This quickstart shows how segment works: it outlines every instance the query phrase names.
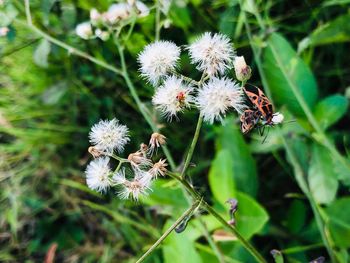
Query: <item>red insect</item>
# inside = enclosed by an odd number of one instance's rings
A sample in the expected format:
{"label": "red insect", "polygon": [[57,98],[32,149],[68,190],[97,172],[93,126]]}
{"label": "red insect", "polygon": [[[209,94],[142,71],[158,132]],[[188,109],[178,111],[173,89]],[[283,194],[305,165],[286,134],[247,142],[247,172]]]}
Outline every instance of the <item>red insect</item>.
{"label": "red insect", "polygon": [[274,113],[273,107],[271,103],[262,90],[255,86],[248,86],[243,88],[243,90],[252,105],[252,109],[248,109],[244,111],[240,118],[241,124],[241,130],[243,134],[245,134],[252,130],[256,126],[261,119],[262,121],[262,126],[267,126],[265,125],[271,126],[275,124],[272,120]]}
{"label": "red insect", "polygon": [[176,97],[176,99],[177,99],[179,103],[183,103],[185,99],[186,94],[183,92],[179,92]]}

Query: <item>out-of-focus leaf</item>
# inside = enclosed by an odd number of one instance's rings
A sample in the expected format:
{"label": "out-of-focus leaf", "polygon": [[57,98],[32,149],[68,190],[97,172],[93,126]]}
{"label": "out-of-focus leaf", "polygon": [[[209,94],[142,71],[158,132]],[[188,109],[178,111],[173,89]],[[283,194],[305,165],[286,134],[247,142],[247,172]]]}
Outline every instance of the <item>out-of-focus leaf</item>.
{"label": "out-of-focus leaf", "polygon": [[235,185],[232,166],[233,166],[232,154],[226,149],[221,149],[216,155],[209,172],[209,184],[215,198],[223,205],[224,205],[227,200],[235,195]]}
{"label": "out-of-focus leaf", "polygon": [[232,7],[225,10],[220,17],[219,26],[220,32],[221,32],[229,36],[232,36],[236,27],[237,22],[236,22],[238,14],[237,13],[237,9],[233,7]]}
{"label": "out-of-focus leaf", "polygon": [[284,263],[284,259],[282,253],[279,251],[274,249],[274,250],[271,251],[272,257],[273,255],[274,261],[276,263]]}
{"label": "out-of-focus leaf", "polygon": [[333,43],[350,41],[350,14],[346,14],[338,17],[334,20],[327,23],[319,27],[315,30],[307,37],[300,42],[298,46],[298,51],[299,53],[309,47],[323,45]]}
{"label": "out-of-focus leaf", "polygon": [[263,69],[267,79],[268,84],[270,88],[274,102],[278,105],[286,105],[290,112],[298,116],[304,116],[304,113],[296,97],[293,92],[293,89],[298,91],[304,99],[309,108],[313,108],[317,98],[318,91],[316,81],[313,74],[304,62],[304,61],[299,58],[296,53],[286,39],[278,33],[272,33],[267,42],[267,46],[264,50]]}
{"label": "out-of-focus leaf", "polygon": [[176,26],[181,28],[186,31],[189,27],[191,24],[191,17],[188,9],[183,7],[179,7],[176,5],[172,5],[172,7],[169,12],[169,15],[172,21],[172,24]]}
{"label": "out-of-focus leaf", "polygon": [[257,178],[256,164],[247,144],[246,144],[240,131],[237,127],[233,125],[233,121],[231,118],[227,118],[225,124],[220,128],[218,136],[216,141],[218,150],[223,149],[228,150],[231,155],[232,163],[232,172],[235,183],[237,190],[245,192],[253,196],[257,195],[256,194],[258,185]]}
{"label": "out-of-focus leaf", "polygon": [[143,202],[149,205],[159,206],[163,206],[163,213],[169,214],[173,214],[175,210],[175,212],[182,211],[188,207],[188,203],[185,197],[183,192],[178,184],[174,185],[170,185],[168,180],[164,180],[159,179],[154,181],[152,185],[152,191],[148,197],[144,198]]}
{"label": "out-of-focus leaf", "polygon": [[312,194],[318,203],[323,204],[327,204],[331,203],[334,199],[336,195],[338,188],[338,182],[337,175],[335,172],[331,156],[328,150],[321,146],[314,144],[312,148],[312,154],[311,161],[309,169],[308,178],[310,189]]}
{"label": "out-of-focus leaf", "polygon": [[326,210],[327,214],[329,218],[328,223],[328,227],[334,242],[338,247],[343,248],[349,248],[350,246],[350,197],[344,197],[346,198],[341,198],[333,202]]}
{"label": "out-of-focus leaf", "polygon": [[289,208],[287,212],[287,226],[289,230],[293,233],[297,234],[301,230],[305,223],[306,217],[306,208],[303,202],[299,200],[294,200]]}
{"label": "out-of-focus leaf", "polygon": [[347,112],[348,106],[348,101],[344,96],[340,95],[333,95],[326,98],[321,101],[316,105],[314,113],[316,118],[317,119],[320,126],[324,129],[328,128],[329,127],[343,117],[346,112]]}
{"label": "out-of-focus leaf", "polygon": [[50,43],[45,39],[43,39],[37,47],[35,51],[34,52],[33,56],[35,64],[41,67],[46,68],[48,67],[48,56],[50,52],[51,48]]}
{"label": "out-of-focus leaf", "polygon": [[16,17],[18,13],[17,9],[11,4],[7,4],[5,8],[1,8],[0,11],[0,27],[2,27],[9,26]]}
{"label": "out-of-focus leaf", "polygon": [[126,45],[126,47],[131,54],[135,55],[141,51],[147,44],[144,34],[137,33],[133,33],[128,41]]}
{"label": "out-of-focus leaf", "polygon": [[63,81],[55,84],[50,87],[43,93],[42,98],[42,99],[45,104],[52,105],[57,103],[67,91],[68,87],[67,88],[67,83]]}
{"label": "out-of-focus leaf", "polygon": [[340,5],[345,5],[350,3],[350,0],[324,0],[322,5],[325,6]]}
{"label": "out-of-focus leaf", "polygon": [[[189,238],[188,234],[191,230],[190,224],[185,231],[179,234],[172,232],[165,240],[162,247],[163,248],[164,262],[167,263],[181,263],[185,262],[198,263],[202,262],[201,258],[199,254],[195,248],[195,243]],[[174,220],[168,220],[164,227],[164,231],[170,227]]]}

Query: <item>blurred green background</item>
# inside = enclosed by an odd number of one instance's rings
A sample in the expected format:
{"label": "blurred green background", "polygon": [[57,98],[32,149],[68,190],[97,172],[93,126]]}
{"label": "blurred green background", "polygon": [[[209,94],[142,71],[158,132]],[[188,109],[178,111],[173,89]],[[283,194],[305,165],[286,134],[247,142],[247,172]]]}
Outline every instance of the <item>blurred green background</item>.
{"label": "blurred green background", "polygon": [[[272,263],[271,249],[281,250],[287,262],[308,262],[320,256],[330,262],[320,231],[324,233],[338,262],[349,262],[348,250],[350,246],[350,178],[349,157],[350,133],[348,105],[350,94],[350,67],[349,52],[350,30],[350,0],[253,1],[221,0],[215,1],[193,0],[174,0],[168,14],[161,14],[161,21],[166,21],[170,26],[161,30],[160,38],[173,41],[178,45],[186,45],[200,34],[207,31],[224,33],[231,38],[239,55],[243,55],[254,72],[250,82],[263,88],[273,101],[277,110],[285,115],[286,122],[279,128],[270,129],[266,142],[256,132],[244,138],[240,132],[236,115],[228,116],[224,125],[204,125],[193,160],[196,165],[190,169],[190,179],[196,189],[228,219],[226,200],[230,197],[238,198],[237,229]],[[189,205],[178,183],[168,178],[157,180],[150,197],[138,203],[118,200],[112,190],[105,196],[91,191],[85,186],[84,169],[91,158],[88,153],[88,133],[91,126],[99,120],[115,117],[130,128],[132,140],[125,152],[135,151],[141,142],[146,142],[152,132],[140,113],[123,79],[118,75],[46,41],[26,25],[24,2],[15,0],[5,0],[0,10],[0,26],[7,26],[10,30],[0,41],[0,262],[43,262],[50,248],[57,243],[55,262],[135,262]],[[117,50],[112,40],[104,42],[97,39],[86,41],[75,36],[75,25],[89,19],[90,8],[105,10],[113,2],[106,0],[91,1],[79,0],[30,0],[34,24],[48,34],[118,68],[120,64]],[[205,235],[214,236],[225,262],[254,262],[250,255],[234,240],[223,241],[225,235],[229,235],[215,219],[203,212],[200,217],[192,220],[182,234],[172,233],[165,241],[145,262],[183,262],[219,262],[216,252]],[[136,57],[146,44],[155,41],[155,12],[153,8],[148,16],[138,20],[125,50],[128,71],[141,99],[168,140],[168,145],[177,165],[182,162],[195,128],[197,113],[193,111],[180,116],[180,121],[166,123],[152,108],[151,99],[155,89],[139,76]],[[182,73],[196,79],[200,76],[189,63],[188,55],[182,53]],[[306,115],[303,106],[295,95],[296,89],[311,113]],[[156,2],[144,1],[151,9]]]}

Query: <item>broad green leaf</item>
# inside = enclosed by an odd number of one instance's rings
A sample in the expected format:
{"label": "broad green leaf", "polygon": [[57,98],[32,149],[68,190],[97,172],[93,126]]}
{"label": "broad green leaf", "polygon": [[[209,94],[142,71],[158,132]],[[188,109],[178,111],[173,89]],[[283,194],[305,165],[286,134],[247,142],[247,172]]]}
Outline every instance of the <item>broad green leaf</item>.
{"label": "broad green leaf", "polygon": [[345,5],[350,3],[350,0],[324,0],[323,4],[321,5],[325,6],[340,5]]}
{"label": "broad green leaf", "polygon": [[301,58],[299,58],[296,53],[286,39],[281,35],[277,33],[272,33],[267,42],[267,46],[264,50],[263,55],[263,69],[267,79],[268,85],[271,91],[274,102],[278,105],[286,105],[289,110],[294,114],[298,116],[304,116],[304,112],[301,107],[294,93],[298,93],[302,96],[308,107],[312,109],[317,99],[317,95],[318,93],[316,81],[313,74]]}
{"label": "broad green leaf", "polygon": [[65,81],[61,81],[61,82],[56,83],[48,88],[43,94],[42,97],[44,104],[53,105],[59,102],[59,101],[66,93],[68,89],[67,83]]}
{"label": "broad green leaf", "polygon": [[262,230],[264,226],[267,222],[269,218],[268,214],[264,208],[260,204],[247,194],[240,192],[238,192],[236,197],[238,201],[238,210],[236,213],[237,230],[247,239],[251,237]]}
{"label": "broad green leaf", "polygon": [[349,248],[350,246],[350,197],[345,197],[339,199],[334,202],[326,209],[329,219],[328,223],[328,227],[335,245],[341,248]]}
{"label": "broad green leaf", "polygon": [[227,118],[225,124],[221,128],[220,126],[219,134],[216,141],[218,150],[223,149],[228,150],[231,156],[232,164],[232,174],[237,190],[245,192],[255,197],[257,191],[258,185],[257,178],[257,174],[255,161],[250,151],[249,146],[245,142],[243,136],[240,131],[239,128],[233,125],[233,121],[231,118]]}
{"label": "broad green leaf", "polygon": [[319,125],[324,129],[328,128],[329,127],[343,117],[346,112],[347,112],[348,106],[348,101],[344,96],[340,95],[333,95],[324,99],[317,104],[314,111],[315,116],[318,121]]}
{"label": "broad green leaf", "polygon": [[338,17],[334,20],[322,25],[312,32],[309,36],[305,38],[299,43],[298,48],[299,53],[309,47],[322,45],[340,42],[350,41],[350,14],[346,14]]}
{"label": "broad green leaf", "polygon": [[[190,239],[189,234],[191,231],[191,225],[189,224],[184,232],[180,233],[179,234],[173,231],[165,240],[162,247],[163,250],[164,260],[165,263],[181,263],[185,262],[198,263],[202,262],[201,258],[195,247],[195,243]],[[168,220],[164,227],[163,232],[167,230],[175,220]]]}
{"label": "broad green leaf", "polygon": [[309,169],[308,176],[309,186],[312,194],[318,203],[323,204],[327,204],[331,203],[334,199],[336,195],[338,188],[338,180],[337,175],[334,169],[332,158],[328,150],[321,146],[314,144],[312,148],[312,152],[311,161]]}
{"label": "broad green leaf", "polygon": [[143,198],[143,202],[149,205],[162,206],[163,208],[161,212],[167,214],[172,214],[177,212],[182,211],[188,207],[188,203],[184,195],[184,193],[181,189],[178,184],[174,185],[171,181],[159,179],[156,179],[152,185],[152,191],[147,198]]}
{"label": "broad green leaf", "polygon": [[41,67],[46,68],[48,67],[48,56],[50,52],[51,48],[50,43],[45,39],[43,39],[37,47],[35,51],[34,52],[33,56],[35,64]]}
{"label": "broad green leaf", "polygon": [[172,24],[176,26],[181,28],[186,31],[189,27],[191,24],[191,17],[188,9],[187,8],[179,7],[176,5],[172,5],[172,8],[170,8],[169,14],[172,21]]}
{"label": "broad green leaf", "polygon": [[211,166],[209,173],[209,184],[212,192],[215,197],[223,206],[227,200],[235,195],[235,185],[232,167],[233,165],[233,161],[232,157],[230,153],[227,149],[222,149],[217,153],[215,158]]}

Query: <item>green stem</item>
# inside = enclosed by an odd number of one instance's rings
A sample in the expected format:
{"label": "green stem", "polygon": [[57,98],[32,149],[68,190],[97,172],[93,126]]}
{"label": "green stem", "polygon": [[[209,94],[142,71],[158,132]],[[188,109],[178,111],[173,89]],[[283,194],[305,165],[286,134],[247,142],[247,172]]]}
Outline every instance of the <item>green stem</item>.
{"label": "green stem", "polygon": [[194,136],[187,155],[186,158],[184,166],[181,173],[181,177],[184,178],[188,167],[192,158],[194,150],[198,140],[203,120],[203,116],[201,114],[198,119],[198,120]]}
{"label": "green stem", "polygon": [[203,201],[203,197],[192,187],[188,181],[176,173],[175,173],[168,171],[167,174],[174,179],[175,179],[181,183],[188,191],[192,196],[195,199],[199,201],[202,200],[200,204],[224,226],[233,233],[238,240],[239,240],[242,245],[257,261],[258,262],[262,263],[266,263],[265,259],[261,256],[259,252],[240,234],[236,228],[229,224],[228,223],[223,217],[212,208],[207,202]]}
{"label": "green stem", "polygon": [[138,259],[136,263],[139,263],[145,260],[147,256],[149,256],[158,246],[180,223],[188,216],[199,206],[200,202],[198,199],[197,201],[193,203],[193,205],[189,208],[172,224],[163,234],[144,254]]}
{"label": "green stem", "polygon": [[160,5],[159,0],[156,1],[156,6],[155,23],[155,41],[159,41],[160,37],[161,26],[160,21]]}

